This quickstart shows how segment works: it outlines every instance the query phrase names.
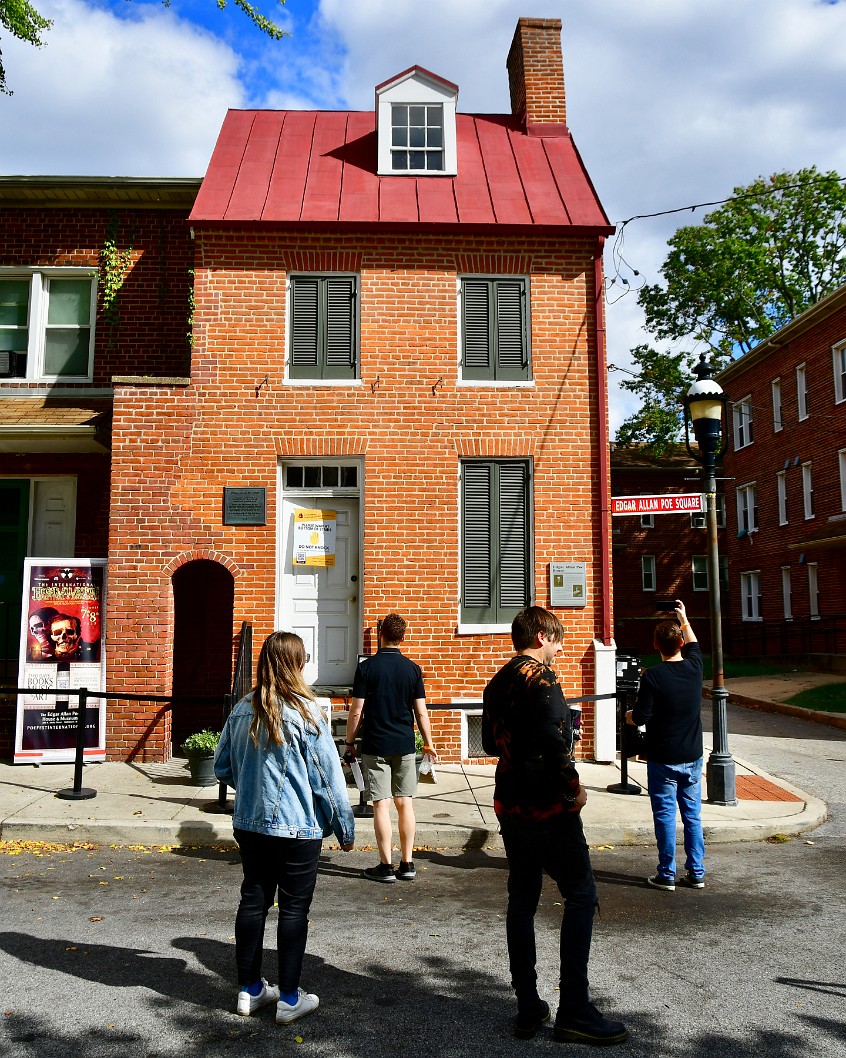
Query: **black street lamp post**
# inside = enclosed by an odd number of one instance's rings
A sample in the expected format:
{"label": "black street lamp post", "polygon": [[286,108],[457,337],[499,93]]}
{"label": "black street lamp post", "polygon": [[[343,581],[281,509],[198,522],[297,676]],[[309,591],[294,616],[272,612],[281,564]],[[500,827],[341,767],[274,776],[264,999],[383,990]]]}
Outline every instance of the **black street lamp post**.
{"label": "black street lamp post", "polygon": [[[717,527],[716,462],[723,440],[723,423],[727,396],[712,376],[713,370],[703,353],[694,371],[698,378],[691,386],[684,400],[686,442],[688,451],[702,466],[702,476],[707,505],[707,563],[710,603],[712,674],[712,708],[713,744],[706,768],[707,799],[710,804],[737,805],[735,764],[728,747],[727,718],[728,693],[724,681]],[[691,448],[689,434],[691,423],[698,448],[698,453]]]}

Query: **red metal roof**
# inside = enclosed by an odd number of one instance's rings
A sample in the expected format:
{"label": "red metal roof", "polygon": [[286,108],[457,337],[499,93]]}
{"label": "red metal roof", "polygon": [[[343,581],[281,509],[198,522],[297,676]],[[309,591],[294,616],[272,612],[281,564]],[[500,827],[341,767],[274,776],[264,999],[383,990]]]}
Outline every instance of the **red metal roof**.
{"label": "red metal roof", "polygon": [[571,138],[563,127],[553,127],[554,135],[528,135],[517,118],[495,115],[457,115],[458,176],[377,176],[377,148],[374,112],[238,111],[228,111],[190,218],[192,222],[275,223],[354,227],[373,224],[407,226],[427,225],[518,226],[612,230]]}

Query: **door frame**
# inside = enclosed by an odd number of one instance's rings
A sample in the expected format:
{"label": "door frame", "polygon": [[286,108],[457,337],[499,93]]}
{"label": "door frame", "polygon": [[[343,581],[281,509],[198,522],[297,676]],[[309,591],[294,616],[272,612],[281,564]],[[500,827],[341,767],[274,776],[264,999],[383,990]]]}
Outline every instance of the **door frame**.
{"label": "door frame", "polygon": [[[277,494],[276,498],[277,524],[276,539],[274,628],[283,629],[283,590],[284,560],[287,545],[288,521],[284,516],[284,501],[302,501],[302,506],[319,507],[320,501],[345,500],[358,500],[358,566],[359,570],[358,615],[355,637],[356,652],[360,655],[363,649],[363,603],[365,587],[364,558],[364,533],[365,467],[363,457],[326,456],[297,458],[293,457],[279,458],[277,466]],[[285,483],[285,470],[291,466],[297,467],[320,466],[356,466],[358,484],[354,487],[286,488]]]}

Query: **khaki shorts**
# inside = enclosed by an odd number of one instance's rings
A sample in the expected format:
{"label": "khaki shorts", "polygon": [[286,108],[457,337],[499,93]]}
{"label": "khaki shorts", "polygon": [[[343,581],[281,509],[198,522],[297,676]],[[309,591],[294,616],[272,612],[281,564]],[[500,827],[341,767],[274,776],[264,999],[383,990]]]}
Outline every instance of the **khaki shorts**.
{"label": "khaki shorts", "polygon": [[363,754],[362,758],[367,776],[367,793],[369,801],[377,801],[397,797],[414,797],[417,788],[416,757],[414,753],[405,755],[382,756]]}

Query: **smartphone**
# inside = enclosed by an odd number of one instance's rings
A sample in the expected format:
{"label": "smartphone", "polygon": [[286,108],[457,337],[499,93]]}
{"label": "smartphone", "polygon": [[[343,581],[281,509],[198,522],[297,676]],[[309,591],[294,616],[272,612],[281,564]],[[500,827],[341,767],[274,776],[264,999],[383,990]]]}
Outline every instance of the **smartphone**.
{"label": "smartphone", "polygon": [[656,599],[656,611],[662,613],[674,614],[676,609],[676,599]]}

